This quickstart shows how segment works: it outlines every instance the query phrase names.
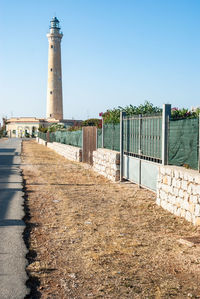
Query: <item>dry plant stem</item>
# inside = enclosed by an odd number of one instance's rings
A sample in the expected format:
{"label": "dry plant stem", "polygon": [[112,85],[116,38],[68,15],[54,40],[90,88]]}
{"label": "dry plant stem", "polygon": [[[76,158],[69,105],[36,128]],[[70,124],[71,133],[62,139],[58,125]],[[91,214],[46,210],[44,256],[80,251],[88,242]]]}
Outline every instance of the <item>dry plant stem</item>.
{"label": "dry plant stem", "polygon": [[33,225],[29,238],[30,249],[37,254],[34,260],[27,268],[30,275],[39,279],[40,283],[38,290],[43,298],[157,298],[186,298],[190,295],[197,299],[200,294],[199,276],[200,272],[200,246],[189,247],[178,240],[193,236],[199,236],[198,228],[182,219],[178,218],[163,210],[155,204],[155,193],[139,188],[135,184],[112,183],[81,164],[68,161],[51,150],[32,141],[23,141],[22,166],[23,174],[26,184],[26,191],[28,206],[30,210],[30,221]]}

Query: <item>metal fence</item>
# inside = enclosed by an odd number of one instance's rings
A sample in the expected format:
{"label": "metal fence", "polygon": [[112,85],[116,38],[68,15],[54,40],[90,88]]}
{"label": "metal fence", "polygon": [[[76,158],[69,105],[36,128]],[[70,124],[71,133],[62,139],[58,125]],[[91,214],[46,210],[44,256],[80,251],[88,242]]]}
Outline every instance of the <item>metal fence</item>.
{"label": "metal fence", "polygon": [[103,142],[102,147],[105,148],[113,150],[120,151],[120,124],[104,124],[103,127]]}
{"label": "metal fence", "polygon": [[82,147],[82,130],[78,130],[80,131],[71,131],[73,132],[67,131],[58,131],[54,133],[50,133],[50,141],[53,142],[59,142],[61,143],[70,145],[78,147]]}
{"label": "metal fence", "polygon": [[124,153],[128,155],[137,157],[139,158],[161,163],[162,159],[162,115],[149,116],[145,116],[139,115],[141,116],[127,117],[125,116],[123,119],[123,143]]}
{"label": "metal fence", "polygon": [[102,148],[102,129],[97,129],[97,148]]}
{"label": "metal fence", "polygon": [[38,132],[38,137],[46,141],[47,140],[47,136],[45,135],[48,133]]}
{"label": "metal fence", "polygon": [[[38,137],[46,141],[53,142],[57,142],[74,146],[78,147],[82,147],[82,130],[78,131],[72,131],[74,132],[66,131],[59,131],[47,133],[38,132]],[[48,133],[49,135],[49,140],[47,140],[48,138]]]}

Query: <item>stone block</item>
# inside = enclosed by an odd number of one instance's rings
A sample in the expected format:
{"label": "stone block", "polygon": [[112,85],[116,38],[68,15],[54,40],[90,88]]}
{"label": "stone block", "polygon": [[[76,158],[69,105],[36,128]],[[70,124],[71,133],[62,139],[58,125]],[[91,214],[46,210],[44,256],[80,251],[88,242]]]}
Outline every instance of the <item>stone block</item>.
{"label": "stone block", "polygon": [[176,187],[176,179],[174,177],[172,180],[172,186],[175,187]]}
{"label": "stone block", "polygon": [[160,206],[161,202],[160,198],[158,197],[157,196],[156,203],[156,204]]}
{"label": "stone block", "polygon": [[179,192],[179,197],[184,198],[184,193],[182,189],[180,189]]}
{"label": "stone block", "polygon": [[196,184],[200,185],[200,174],[196,175],[195,174],[194,180]]}
{"label": "stone block", "polygon": [[181,213],[181,209],[179,208],[177,208],[175,214],[175,215],[180,217]]}
{"label": "stone block", "polygon": [[193,184],[190,183],[188,186],[187,192],[190,194],[192,194],[193,190]]}
{"label": "stone block", "polygon": [[176,196],[180,195],[179,194],[179,189],[175,187],[173,189],[173,194]]}
{"label": "stone block", "polygon": [[192,216],[190,212],[188,211],[186,211],[186,213],[185,217],[187,221],[191,222],[192,218]]}
{"label": "stone block", "polygon": [[192,202],[195,204],[199,203],[198,202],[198,197],[195,195],[190,196],[192,197]]}
{"label": "stone block", "polygon": [[167,202],[165,200],[161,200],[161,207],[166,210],[167,208]]}
{"label": "stone block", "polygon": [[187,192],[185,192],[184,195],[184,200],[187,201],[189,200],[189,196]]}
{"label": "stone block", "polygon": [[165,172],[167,175],[171,177],[172,173],[172,168],[168,167],[166,167]]}
{"label": "stone block", "polygon": [[194,214],[195,210],[195,204],[191,203],[190,205],[189,203],[189,210],[191,214]]}
{"label": "stone block", "polygon": [[176,179],[179,179],[180,177],[180,172],[178,170],[174,170],[174,175]]}
{"label": "stone block", "polygon": [[195,207],[195,216],[199,216],[200,218],[200,205],[198,204],[196,204]]}
{"label": "stone block", "polygon": [[166,200],[167,198],[167,197],[166,193],[162,190],[160,190],[160,196],[161,200]]}
{"label": "stone block", "polygon": [[189,206],[190,206],[189,202],[184,200],[182,204],[182,207],[186,210],[188,211],[189,210]]}
{"label": "stone block", "polygon": [[172,187],[168,185],[163,184],[162,186],[162,190],[167,193],[172,193]]}
{"label": "stone block", "polygon": [[182,180],[178,179],[176,181],[176,187],[179,188],[181,187],[181,181]]}
{"label": "stone block", "polygon": [[185,217],[186,211],[183,209],[181,209],[180,215],[181,217]]}
{"label": "stone block", "polygon": [[167,184],[168,180],[167,182],[167,177],[166,174],[163,178],[162,182],[164,183],[162,184]]}
{"label": "stone block", "polygon": [[160,167],[160,173],[161,175],[165,175],[165,167],[161,166]]}
{"label": "stone block", "polygon": [[200,185],[195,185],[195,194],[200,195]]}
{"label": "stone block", "polygon": [[181,184],[181,188],[186,191],[187,191],[188,183],[187,181],[183,180],[182,180]]}
{"label": "stone block", "polygon": [[188,181],[190,182],[194,182],[194,176],[190,174],[188,174]]}
{"label": "stone block", "polygon": [[186,169],[184,172],[184,177],[183,175],[184,179],[184,180],[188,181],[188,174]]}
{"label": "stone block", "polygon": [[195,225],[199,226],[200,224],[200,217],[196,217],[195,220]]}
{"label": "stone block", "polygon": [[178,206],[173,206],[173,214],[177,215],[176,214],[176,212],[178,208],[176,207]]}
{"label": "stone block", "polygon": [[176,196],[173,195],[171,199],[171,202],[174,206],[176,204],[176,200],[177,200]]}
{"label": "stone block", "polygon": [[181,170],[180,172],[180,178],[183,179],[184,178],[184,174]]}

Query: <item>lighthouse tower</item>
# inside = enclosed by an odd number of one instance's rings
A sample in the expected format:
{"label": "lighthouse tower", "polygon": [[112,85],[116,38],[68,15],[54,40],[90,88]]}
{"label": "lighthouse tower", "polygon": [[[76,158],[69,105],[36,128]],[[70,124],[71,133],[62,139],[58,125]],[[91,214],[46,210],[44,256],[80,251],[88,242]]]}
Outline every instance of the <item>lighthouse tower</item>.
{"label": "lighthouse tower", "polygon": [[59,20],[55,17],[53,17],[50,23],[50,31],[47,35],[48,40],[49,44],[48,57],[48,75],[47,98],[47,109],[46,118],[50,119],[63,120],[63,112],[62,89],[62,83],[61,60],[61,40],[63,35],[60,31]]}

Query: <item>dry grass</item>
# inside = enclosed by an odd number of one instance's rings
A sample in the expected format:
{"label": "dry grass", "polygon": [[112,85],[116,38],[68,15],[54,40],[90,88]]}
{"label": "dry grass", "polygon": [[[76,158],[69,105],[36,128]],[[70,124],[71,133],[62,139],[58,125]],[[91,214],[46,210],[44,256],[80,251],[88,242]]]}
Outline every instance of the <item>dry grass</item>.
{"label": "dry grass", "polygon": [[200,298],[199,276],[200,272],[200,246],[191,247],[177,242],[180,238],[199,236],[199,231],[189,223],[172,215],[155,205],[155,195],[151,192],[143,189],[139,189],[133,184],[116,184],[110,182],[83,165],[68,161],[51,150],[32,141],[23,141],[23,174],[26,181],[26,185],[31,218],[30,222],[37,224],[33,229],[30,236],[30,249],[37,252],[37,256],[34,262],[27,267],[30,275],[40,278],[39,290],[42,298],[153,298],[185,298],[189,297]]}

